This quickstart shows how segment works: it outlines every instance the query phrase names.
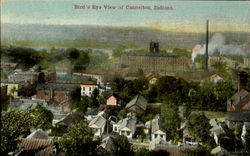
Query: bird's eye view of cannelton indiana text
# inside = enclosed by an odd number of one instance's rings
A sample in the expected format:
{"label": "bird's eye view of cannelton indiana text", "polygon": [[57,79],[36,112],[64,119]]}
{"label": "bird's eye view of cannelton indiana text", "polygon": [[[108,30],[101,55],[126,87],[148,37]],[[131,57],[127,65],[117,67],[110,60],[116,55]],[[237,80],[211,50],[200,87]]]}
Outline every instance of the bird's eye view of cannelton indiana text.
{"label": "bird's eye view of cannelton indiana text", "polygon": [[125,0],[0,0],[0,17],[1,90],[0,117],[1,141],[0,156],[6,156],[250,156],[250,1],[216,0]]}

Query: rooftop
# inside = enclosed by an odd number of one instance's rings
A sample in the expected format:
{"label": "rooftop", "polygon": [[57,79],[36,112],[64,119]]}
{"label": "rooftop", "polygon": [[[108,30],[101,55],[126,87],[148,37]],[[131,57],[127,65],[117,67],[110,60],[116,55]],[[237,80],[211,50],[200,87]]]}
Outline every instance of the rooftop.
{"label": "rooftop", "polygon": [[143,109],[144,110],[146,110],[147,104],[147,100],[143,97],[139,95],[136,95],[126,106],[126,108],[129,108],[135,105],[136,105]]}

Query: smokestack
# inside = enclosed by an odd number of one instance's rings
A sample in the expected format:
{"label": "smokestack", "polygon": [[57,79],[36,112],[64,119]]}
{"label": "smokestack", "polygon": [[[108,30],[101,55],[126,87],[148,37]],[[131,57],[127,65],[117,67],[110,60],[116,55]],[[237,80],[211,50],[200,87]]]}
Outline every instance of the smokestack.
{"label": "smokestack", "polygon": [[208,58],[209,60],[208,54],[208,50],[209,36],[209,22],[207,19],[206,24],[206,42],[205,57],[206,57],[205,60],[205,70],[208,70]]}

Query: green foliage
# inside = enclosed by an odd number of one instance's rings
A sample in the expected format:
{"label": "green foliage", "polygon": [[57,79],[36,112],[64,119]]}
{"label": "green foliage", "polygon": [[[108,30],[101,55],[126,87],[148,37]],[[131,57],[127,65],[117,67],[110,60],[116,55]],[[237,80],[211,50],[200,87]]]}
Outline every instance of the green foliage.
{"label": "green foliage", "polygon": [[13,48],[9,54],[9,58],[10,56],[11,61],[18,63],[18,64],[23,71],[26,71],[35,65],[36,65],[44,58],[41,53],[33,49],[27,49],[19,48],[15,48],[14,50]]}
{"label": "green foliage", "polygon": [[30,112],[34,117],[35,121],[35,126],[36,128],[40,128],[44,130],[46,130],[52,128],[52,121],[54,117],[53,118],[53,114],[52,112],[48,110],[44,107],[40,105],[37,105],[37,106],[31,109]]}
{"label": "green foliage", "polygon": [[113,150],[112,153],[116,156],[129,156],[134,153],[131,150],[131,145],[128,140],[127,137],[124,136],[124,135],[121,135],[117,136],[117,137],[113,139],[113,144],[114,142],[112,149]]}
{"label": "green foliage", "polygon": [[93,137],[94,135],[91,129],[89,128],[88,128],[87,124],[82,121],[77,124],[71,127],[70,128],[68,132],[63,135],[59,141],[60,146],[63,151],[64,151],[66,155],[75,156],[86,156],[95,155],[96,150],[97,146],[99,143],[99,141],[93,141]]}
{"label": "green foliage", "polygon": [[184,56],[188,58],[189,59],[191,59],[191,52],[187,51],[186,49],[174,48],[173,51],[173,55],[178,56]]}
{"label": "green foliage", "polygon": [[136,43],[128,41],[127,42],[123,42],[117,45],[117,46],[113,51],[113,56],[115,57],[119,57],[124,53],[122,52],[126,49],[136,48],[140,48],[141,46],[136,44]]}
{"label": "green foliage", "polygon": [[143,127],[138,127],[135,132],[134,134],[135,138],[142,140],[141,141],[142,143],[145,138],[146,140],[147,135],[145,134],[144,129]]}
{"label": "green foliage", "polygon": [[111,88],[113,93],[117,94],[122,98],[125,103],[129,102],[132,98],[138,94],[142,94],[143,91],[148,89],[148,83],[144,76],[139,77],[139,79],[137,80],[132,81],[128,81],[124,80],[121,76],[116,75],[113,79],[112,81]]}
{"label": "green foliage", "polygon": [[34,126],[35,126],[35,120],[33,116],[29,113],[24,111],[15,110],[13,111],[8,112],[3,116],[2,117],[1,139],[1,153],[6,154],[16,149],[17,145],[21,139],[23,137],[24,137],[30,133],[30,129]]}
{"label": "green foliage", "polygon": [[164,124],[163,125],[166,131],[167,132],[168,132],[170,137],[177,141],[180,139],[177,131],[180,127],[181,121],[180,116],[179,118],[178,108],[177,106],[172,104],[164,103],[161,107],[161,119],[162,119]]}
{"label": "green foliage", "polygon": [[210,151],[211,150],[209,150],[204,147],[199,146],[199,147],[194,149],[188,150],[181,152],[181,156],[211,156]]}
{"label": "green foliage", "polygon": [[189,83],[184,80],[169,76],[161,76],[157,81],[156,85],[157,89],[158,98],[160,101],[164,101],[163,100],[170,103],[174,103],[178,105],[180,105],[187,102],[188,101]]}
{"label": "green foliage", "polygon": [[210,135],[209,137],[211,127],[209,123],[209,121],[203,113],[194,112],[190,114],[188,118],[188,127],[187,125],[188,131],[192,137],[193,137],[199,141],[205,143],[209,141]]}
{"label": "green foliage", "polygon": [[92,52],[89,54],[90,60],[90,64],[91,66],[102,65],[106,64],[108,61],[108,54],[106,54],[102,52]]}

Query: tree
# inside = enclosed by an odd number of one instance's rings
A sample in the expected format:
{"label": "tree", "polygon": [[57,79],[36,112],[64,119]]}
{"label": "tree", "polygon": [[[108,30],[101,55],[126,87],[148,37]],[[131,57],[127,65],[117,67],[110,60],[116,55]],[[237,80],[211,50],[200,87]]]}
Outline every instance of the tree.
{"label": "tree", "polygon": [[204,147],[198,146],[200,147],[194,148],[196,149],[186,150],[181,152],[181,156],[211,156],[210,151],[211,150],[209,150]]}
{"label": "tree", "polygon": [[164,124],[163,125],[166,131],[169,132],[170,137],[176,140],[180,139],[179,138],[179,135],[177,131],[180,127],[181,121],[180,116],[179,118],[178,107],[175,105],[170,104],[166,103],[163,103],[161,107],[161,117],[163,121]]}
{"label": "tree", "polygon": [[116,156],[128,156],[134,153],[131,150],[131,145],[128,140],[127,137],[124,136],[124,135],[120,135],[118,136],[113,140],[114,144],[113,146],[114,146],[112,153]]}
{"label": "tree", "polygon": [[40,129],[46,130],[52,128],[52,123],[54,116],[53,118],[53,113],[41,105],[37,105],[37,106],[31,109],[30,112],[34,117],[35,119],[35,127],[38,128],[42,128]]}
{"label": "tree", "polygon": [[24,137],[30,133],[30,129],[35,125],[35,120],[33,116],[29,113],[24,111],[17,110],[8,112],[3,116],[2,115],[1,142],[1,152],[3,155],[16,149],[17,145],[22,137]]}
{"label": "tree", "polygon": [[203,113],[193,112],[188,117],[188,125],[187,127],[190,134],[192,136],[196,139],[204,143],[208,142],[210,137],[210,135],[209,137],[211,127],[208,119]]}
{"label": "tree", "polygon": [[63,151],[64,151],[66,155],[75,156],[88,156],[92,155],[94,156],[97,148],[97,146],[99,143],[99,141],[93,141],[93,137],[94,135],[91,129],[89,128],[88,127],[86,123],[82,121],[79,122],[79,123],[69,128],[68,132],[63,135],[59,141],[60,146]]}

